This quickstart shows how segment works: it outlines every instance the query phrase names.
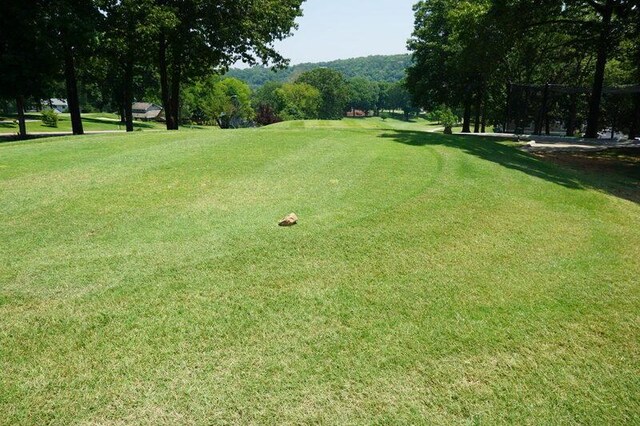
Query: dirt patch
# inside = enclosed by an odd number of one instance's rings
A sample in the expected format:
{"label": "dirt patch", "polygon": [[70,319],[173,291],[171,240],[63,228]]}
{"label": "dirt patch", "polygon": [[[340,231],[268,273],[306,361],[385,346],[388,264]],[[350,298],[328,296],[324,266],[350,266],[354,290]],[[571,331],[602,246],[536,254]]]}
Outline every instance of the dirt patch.
{"label": "dirt patch", "polygon": [[581,173],[588,184],[623,198],[640,203],[640,149],[634,148],[619,148],[593,152],[588,151],[578,152],[532,152],[531,154],[543,160],[566,167]]}

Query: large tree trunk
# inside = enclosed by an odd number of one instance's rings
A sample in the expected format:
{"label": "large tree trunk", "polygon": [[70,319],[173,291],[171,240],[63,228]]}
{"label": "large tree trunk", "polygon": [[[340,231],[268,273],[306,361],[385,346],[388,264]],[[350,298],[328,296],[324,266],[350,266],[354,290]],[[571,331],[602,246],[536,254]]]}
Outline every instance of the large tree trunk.
{"label": "large tree trunk", "polygon": [[73,54],[71,46],[67,45],[65,47],[65,78],[66,88],[68,107],[71,117],[72,131],[74,135],[80,135],[84,134],[80,108],[77,84],[77,79]]}
{"label": "large tree trunk", "polygon": [[164,110],[167,130],[172,130],[174,127],[172,119],[174,118],[171,109],[171,104],[170,100],[167,61],[166,55],[167,51],[167,44],[165,34],[161,34],[159,42],[159,68],[161,88],[161,92],[162,102]]}
{"label": "large tree trunk", "polygon": [[[503,126],[503,133],[507,133],[508,132],[508,128],[509,122],[511,118],[511,103],[512,87],[512,83],[510,82],[507,84],[506,97],[505,118]],[[517,122],[516,125],[517,127]]]}
{"label": "large tree trunk", "polygon": [[483,102],[484,92],[482,85],[480,85],[476,94],[475,111],[474,133],[480,133],[480,126],[481,110]]}
{"label": "large tree trunk", "polygon": [[475,110],[474,131],[474,133],[479,133],[480,131],[480,123],[481,111],[480,98],[478,98],[477,102],[476,100]]}
{"label": "large tree trunk", "polygon": [[576,124],[577,104],[578,98],[577,94],[571,94],[570,101],[569,111],[566,126],[566,136],[574,136],[576,128]]}
{"label": "large tree trunk", "polygon": [[640,136],[640,93],[634,95],[634,111],[632,123],[629,136],[629,139],[633,139]]}
{"label": "large tree trunk", "polygon": [[133,62],[130,57],[125,65],[124,74],[124,95],[123,93],[124,101],[123,108],[126,127],[126,132],[131,132],[134,130],[133,123],[132,109],[133,97]]}
{"label": "large tree trunk", "polygon": [[16,105],[18,117],[19,129],[19,139],[26,139],[27,135],[26,128],[26,124],[24,110],[24,96],[20,95],[16,97]]}
{"label": "large tree trunk", "polygon": [[463,124],[462,133],[470,133],[471,110],[471,103],[472,103],[471,99],[469,95],[468,94],[465,98],[464,107]]}
{"label": "large tree trunk", "polygon": [[487,108],[487,103],[486,100],[483,104],[482,109],[481,129],[481,133],[486,133],[486,128]]}
{"label": "large tree trunk", "polygon": [[585,138],[597,138],[599,129],[600,109],[604,83],[605,69],[608,57],[610,32],[611,32],[611,24],[613,12],[613,0],[607,0],[605,5],[600,11],[602,17],[601,28],[598,42],[596,67],[589,106],[589,110],[587,118],[587,128]]}
{"label": "large tree trunk", "polygon": [[173,126],[170,130],[179,130],[179,118],[180,102],[179,104],[180,96],[181,66],[177,63],[174,63],[173,68],[171,82],[171,87],[170,102],[171,106],[172,122]]}

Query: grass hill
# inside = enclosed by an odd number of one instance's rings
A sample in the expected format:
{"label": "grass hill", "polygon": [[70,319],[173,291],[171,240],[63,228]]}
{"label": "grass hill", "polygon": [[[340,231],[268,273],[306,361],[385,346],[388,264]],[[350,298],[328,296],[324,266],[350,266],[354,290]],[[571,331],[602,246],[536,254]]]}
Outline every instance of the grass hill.
{"label": "grass hill", "polygon": [[[0,425],[43,424],[423,424],[634,424],[640,405],[640,304],[639,291],[640,204],[616,195],[612,188],[636,186],[637,181],[568,170],[523,153],[508,143],[424,132],[430,125],[370,119],[333,122],[287,122],[265,128],[230,131],[196,130],[63,137],[0,145]],[[298,226],[278,229],[277,220],[291,212],[300,215]]]}
{"label": "grass hill", "polygon": [[292,66],[282,70],[274,71],[269,68],[259,66],[246,69],[231,69],[227,75],[244,80],[253,87],[258,87],[269,81],[277,81],[284,82],[294,80],[300,73],[314,68],[325,67],[340,71],[347,78],[361,77],[372,81],[395,82],[404,78],[406,69],[411,63],[411,55],[405,54],[403,55],[382,55],[315,63],[307,63]]}

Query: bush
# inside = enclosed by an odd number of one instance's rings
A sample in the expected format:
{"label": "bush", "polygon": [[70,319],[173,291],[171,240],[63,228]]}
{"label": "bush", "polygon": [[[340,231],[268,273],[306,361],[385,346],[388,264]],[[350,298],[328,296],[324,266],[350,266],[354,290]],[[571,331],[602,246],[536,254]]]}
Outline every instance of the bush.
{"label": "bush", "polygon": [[57,128],[58,126],[58,116],[56,112],[51,109],[44,109],[41,114],[41,119],[44,126]]}
{"label": "bush", "polygon": [[263,125],[263,126],[272,124],[283,121],[282,120],[270,105],[262,104],[258,106],[256,113],[256,121],[259,125]]}
{"label": "bush", "polygon": [[439,120],[441,124],[445,127],[445,134],[452,134],[452,127],[458,123],[458,117],[452,112],[450,108],[446,107],[439,110]]}

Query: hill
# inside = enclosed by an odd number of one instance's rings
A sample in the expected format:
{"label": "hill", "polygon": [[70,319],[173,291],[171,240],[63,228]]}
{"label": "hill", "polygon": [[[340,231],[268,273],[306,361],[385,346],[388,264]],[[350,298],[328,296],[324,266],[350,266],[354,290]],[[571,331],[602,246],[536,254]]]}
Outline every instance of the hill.
{"label": "hill", "polygon": [[[640,300],[638,291],[640,232],[640,205],[612,193],[616,185],[638,186],[630,177],[611,178],[599,171],[573,171],[541,161],[506,142],[429,133],[427,123],[376,119],[286,122],[259,129],[150,132],[53,138],[0,145],[0,425],[357,424],[636,424],[640,399]],[[294,228],[279,228],[276,221],[292,211],[301,219]]]}
{"label": "hill", "polygon": [[405,72],[411,61],[411,55],[394,55],[386,56],[382,55],[315,63],[307,63],[292,66],[282,70],[274,71],[269,68],[259,66],[246,69],[231,69],[226,75],[244,80],[253,87],[258,87],[269,81],[275,81],[284,82],[292,80],[302,72],[319,67],[327,67],[341,72],[347,78],[361,77],[372,81],[395,82],[404,78]]}

